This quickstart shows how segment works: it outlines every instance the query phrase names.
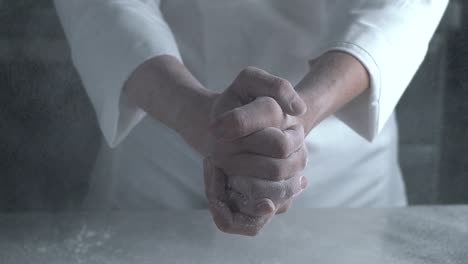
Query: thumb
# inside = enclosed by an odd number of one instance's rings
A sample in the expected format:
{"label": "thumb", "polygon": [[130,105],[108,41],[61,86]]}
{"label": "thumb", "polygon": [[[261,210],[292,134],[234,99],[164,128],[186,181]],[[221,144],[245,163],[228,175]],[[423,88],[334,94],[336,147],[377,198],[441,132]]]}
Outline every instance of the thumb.
{"label": "thumb", "polygon": [[253,67],[246,67],[238,76],[229,89],[231,89],[244,103],[248,103],[254,98],[267,96],[274,98],[281,107],[284,113],[294,116],[302,115],[306,112],[307,108],[306,104],[297,93],[291,83],[284,79],[257,68]]}

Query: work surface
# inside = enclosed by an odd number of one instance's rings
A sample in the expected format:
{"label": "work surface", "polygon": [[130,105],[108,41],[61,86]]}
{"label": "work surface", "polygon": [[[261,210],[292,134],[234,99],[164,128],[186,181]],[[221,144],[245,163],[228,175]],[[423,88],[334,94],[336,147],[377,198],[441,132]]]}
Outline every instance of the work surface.
{"label": "work surface", "polygon": [[134,212],[45,214],[41,213],[11,214],[0,214],[0,264],[79,263],[127,264],[154,263],[263,263],[267,264],[288,263],[360,263],[409,263],[414,264],[425,263],[468,263],[468,206],[449,207],[418,207],[406,209],[332,209],[292,210],[286,214],[275,218],[262,234],[254,238],[222,234],[216,230],[207,211],[167,212]]}

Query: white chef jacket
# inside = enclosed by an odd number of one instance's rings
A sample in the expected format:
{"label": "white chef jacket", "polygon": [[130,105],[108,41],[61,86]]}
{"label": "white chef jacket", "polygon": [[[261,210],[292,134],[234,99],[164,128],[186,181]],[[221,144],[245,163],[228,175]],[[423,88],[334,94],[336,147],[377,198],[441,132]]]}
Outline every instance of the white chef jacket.
{"label": "white chef jacket", "polygon": [[351,54],[361,61],[368,71],[371,79],[370,88],[338,112],[315,127],[305,140],[311,158],[304,172],[309,181],[309,189],[296,199],[295,206],[302,207],[404,206],[406,202],[405,190],[397,158],[397,127],[393,110],[425,56],[429,42],[448,4],[448,0],[255,0],[55,0],[55,5],[70,44],[73,61],[94,107],[105,142],[101,148],[91,180],[87,206],[95,208],[152,209],[206,208],[202,171],[202,157],[193,151],[176,133],[145,114],[141,109],[129,105],[122,93],[123,84],[134,70],[147,59],[166,54],[178,57],[206,87],[220,92],[228,86],[242,69],[250,65],[264,69],[297,84],[308,70],[308,61],[329,50],[340,50]]}

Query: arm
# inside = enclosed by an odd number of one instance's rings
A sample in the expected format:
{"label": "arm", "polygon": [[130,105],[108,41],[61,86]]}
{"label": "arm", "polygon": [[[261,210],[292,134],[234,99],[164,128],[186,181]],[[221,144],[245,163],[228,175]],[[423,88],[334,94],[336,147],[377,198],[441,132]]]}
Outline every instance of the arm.
{"label": "arm", "polygon": [[[332,23],[330,44],[325,50],[330,52],[326,52],[312,65],[310,73],[298,87],[305,94],[316,94],[315,98],[306,95],[309,109],[306,127],[312,127],[329,114],[334,114],[356,132],[368,140],[372,141],[384,126],[424,58],[431,38],[434,33],[447,5],[448,0],[419,0],[415,1],[391,0],[366,0],[364,1],[351,1],[346,4],[347,9],[343,11],[337,11],[331,18],[339,22]],[[331,10],[338,10],[344,4],[341,3]],[[363,72],[363,68],[368,72],[368,82]],[[317,110],[317,116],[313,116],[311,108]],[[318,91],[306,91],[309,87]],[[319,110],[314,104],[325,108]]]}

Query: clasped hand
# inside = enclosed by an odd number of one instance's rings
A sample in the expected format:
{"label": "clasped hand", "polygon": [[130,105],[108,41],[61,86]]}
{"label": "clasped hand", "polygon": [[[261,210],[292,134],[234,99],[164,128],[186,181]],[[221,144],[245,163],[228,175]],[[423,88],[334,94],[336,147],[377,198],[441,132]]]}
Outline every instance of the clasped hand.
{"label": "clasped hand", "polygon": [[210,152],[204,161],[204,171],[205,189],[210,211],[217,226],[222,232],[253,236],[258,234],[274,215],[286,212],[291,205],[294,198],[306,188],[308,182],[302,173],[307,162],[307,150],[304,144],[304,129],[298,117],[306,111],[306,106],[289,82],[257,68],[249,67],[242,71],[230,86],[222,93],[215,96],[212,104],[210,133],[211,141]]}
{"label": "clasped hand", "polygon": [[[204,164],[205,189],[210,211],[217,226],[224,232],[247,235],[256,235],[271,219],[275,214],[287,211],[295,197],[303,191],[307,184],[303,171],[308,158],[303,136],[322,120],[347,104],[370,87],[369,74],[359,60],[344,52],[335,51],[325,53],[311,62],[309,72],[296,87],[302,93],[300,97],[289,82],[257,68],[249,67],[242,71],[230,86],[223,93],[216,93],[204,87],[177,58],[165,55],[159,56],[144,63],[131,75],[124,88],[129,103],[139,107],[160,122],[173,129],[196,151],[205,157]],[[307,100],[309,109],[304,102],[301,97]]]}

